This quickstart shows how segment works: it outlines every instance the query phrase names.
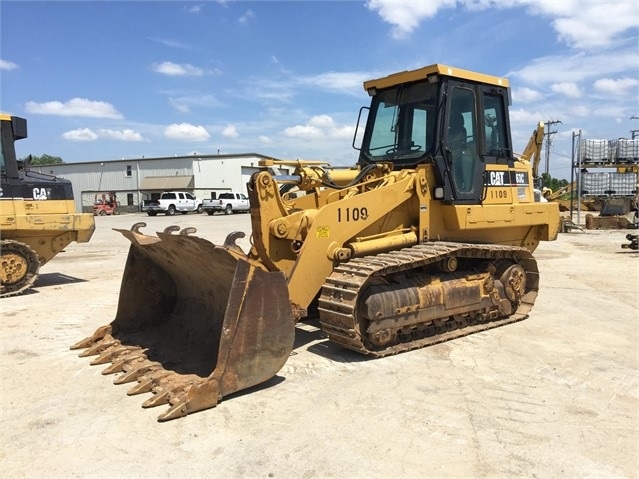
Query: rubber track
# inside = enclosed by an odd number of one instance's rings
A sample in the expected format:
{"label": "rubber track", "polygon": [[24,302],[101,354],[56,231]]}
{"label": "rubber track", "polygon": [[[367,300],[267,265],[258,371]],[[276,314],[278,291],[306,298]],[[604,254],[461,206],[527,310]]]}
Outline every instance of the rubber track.
{"label": "rubber track", "polygon": [[[537,264],[529,250],[520,247],[497,245],[485,245],[442,242],[433,242],[378,255],[354,259],[337,267],[324,283],[319,300],[320,322],[322,328],[330,340],[346,348],[375,357],[382,357],[424,347],[522,320],[526,318],[536,299],[539,284]],[[508,317],[469,325],[463,328],[450,330],[445,325],[440,327],[434,335],[399,343],[382,350],[372,350],[367,347],[367,341],[362,339],[355,314],[360,293],[365,284],[375,276],[383,276],[411,269],[423,267],[453,256],[481,260],[511,259],[524,267],[526,274],[526,285],[527,291],[516,311]]]}

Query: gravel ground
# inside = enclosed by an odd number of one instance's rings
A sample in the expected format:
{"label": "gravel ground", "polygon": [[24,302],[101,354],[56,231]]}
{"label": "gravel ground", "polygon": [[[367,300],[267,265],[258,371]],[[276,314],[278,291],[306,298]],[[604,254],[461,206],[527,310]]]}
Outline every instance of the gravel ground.
{"label": "gravel ground", "polygon": [[[220,244],[230,231],[251,229],[248,215],[218,216],[192,215],[169,218],[125,215],[96,218],[97,231],[89,244],[74,244],[44,267],[32,292],[0,301],[0,336],[1,426],[0,475],[7,478],[34,477],[249,477],[253,478],[398,477],[540,477],[637,477],[639,434],[638,252],[620,249],[625,240],[625,231],[576,231],[540,246],[536,253],[541,274],[541,290],[528,320],[394,357],[372,360],[333,346],[311,325],[298,326],[296,346],[284,369],[266,386],[224,400],[215,408],[166,423],[155,422],[161,408],[143,409],[139,406],[147,396],[126,396],[127,386],[114,386],[110,376],[101,376],[102,366],[89,366],[89,360],[68,347],[114,319],[129,241],[111,228],[128,228],[137,221],[148,222],[147,234],[171,224],[196,226],[201,236]],[[248,238],[237,242],[247,249]]]}

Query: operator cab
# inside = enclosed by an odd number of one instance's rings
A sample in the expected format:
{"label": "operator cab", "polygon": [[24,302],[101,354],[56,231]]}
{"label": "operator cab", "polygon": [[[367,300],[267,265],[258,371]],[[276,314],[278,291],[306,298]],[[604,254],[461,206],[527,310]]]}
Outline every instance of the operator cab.
{"label": "operator cab", "polygon": [[21,198],[29,200],[73,200],[72,186],[69,180],[34,171],[29,168],[30,155],[26,160],[17,160],[14,142],[27,137],[27,121],[23,118],[0,113],[0,193],[3,198]]}
{"label": "operator cab", "polygon": [[0,169],[2,177],[14,178],[18,178],[18,162],[16,156],[14,142],[20,139],[27,138],[27,124],[25,119],[18,117],[0,113]]}
{"label": "operator cab", "polygon": [[478,204],[483,201],[486,164],[495,163],[514,165],[508,113],[509,99],[508,80],[436,64],[416,70],[399,73],[365,83],[364,87],[372,98],[358,160],[360,165],[383,162],[393,163],[395,169],[415,168],[418,164],[429,163],[435,165],[437,185],[443,189],[442,200],[449,203]]}

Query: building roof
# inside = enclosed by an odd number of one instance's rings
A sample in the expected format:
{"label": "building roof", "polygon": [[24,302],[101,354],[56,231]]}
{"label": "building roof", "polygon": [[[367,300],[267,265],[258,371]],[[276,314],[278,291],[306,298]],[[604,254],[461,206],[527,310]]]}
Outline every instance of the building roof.
{"label": "building roof", "polygon": [[209,154],[187,155],[181,155],[158,157],[123,158],[122,159],[102,160],[85,161],[75,162],[67,162],[54,165],[57,167],[61,166],[63,167],[71,165],[113,163],[123,163],[142,162],[158,160],[194,159],[202,159],[223,160],[231,158],[242,158],[255,157],[265,159],[272,159],[278,161],[276,158],[258,153],[235,153],[233,154]]}

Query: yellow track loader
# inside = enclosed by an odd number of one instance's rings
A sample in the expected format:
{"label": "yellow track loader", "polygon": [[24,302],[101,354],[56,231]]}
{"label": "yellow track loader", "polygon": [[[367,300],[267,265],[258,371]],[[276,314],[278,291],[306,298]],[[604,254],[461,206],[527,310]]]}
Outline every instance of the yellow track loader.
{"label": "yellow track loader", "polygon": [[0,161],[0,298],[20,294],[29,289],[37,279],[40,267],[45,264],[72,242],[88,242],[94,232],[95,226],[93,215],[76,213],[71,182],[65,179],[30,171],[28,163],[17,161],[14,142],[27,137],[27,125],[25,119],[0,113],[0,132],[2,153]]}
{"label": "yellow track loader", "polygon": [[[131,242],[115,320],[71,348],[84,349],[80,356],[97,356],[91,364],[109,364],[104,373],[118,373],[115,383],[134,383],[128,394],[152,393],[143,406],[169,405],[159,420],[168,420],[214,406],[226,395],[266,381],[277,373],[292,352],[296,322],[314,316],[331,342],[372,357],[384,357],[521,320],[528,315],[539,289],[539,273],[532,253],[540,241],[555,240],[560,222],[557,204],[535,201],[530,157],[513,155],[509,120],[509,82],[505,79],[438,64],[365,82],[372,103],[361,110],[358,122],[365,122],[362,138],[355,138],[360,157],[354,167],[332,167],[324,162],[263,160],[248,184],[252,225],[251,250],[244,253],[234,242],[242,233],[232,233],[221,246],[193,235],[193,229],[170,228],[154,237],[141,233],[142,223],[122,232]],[[292,175],[273,174],[279,164],[294,168]]]}

